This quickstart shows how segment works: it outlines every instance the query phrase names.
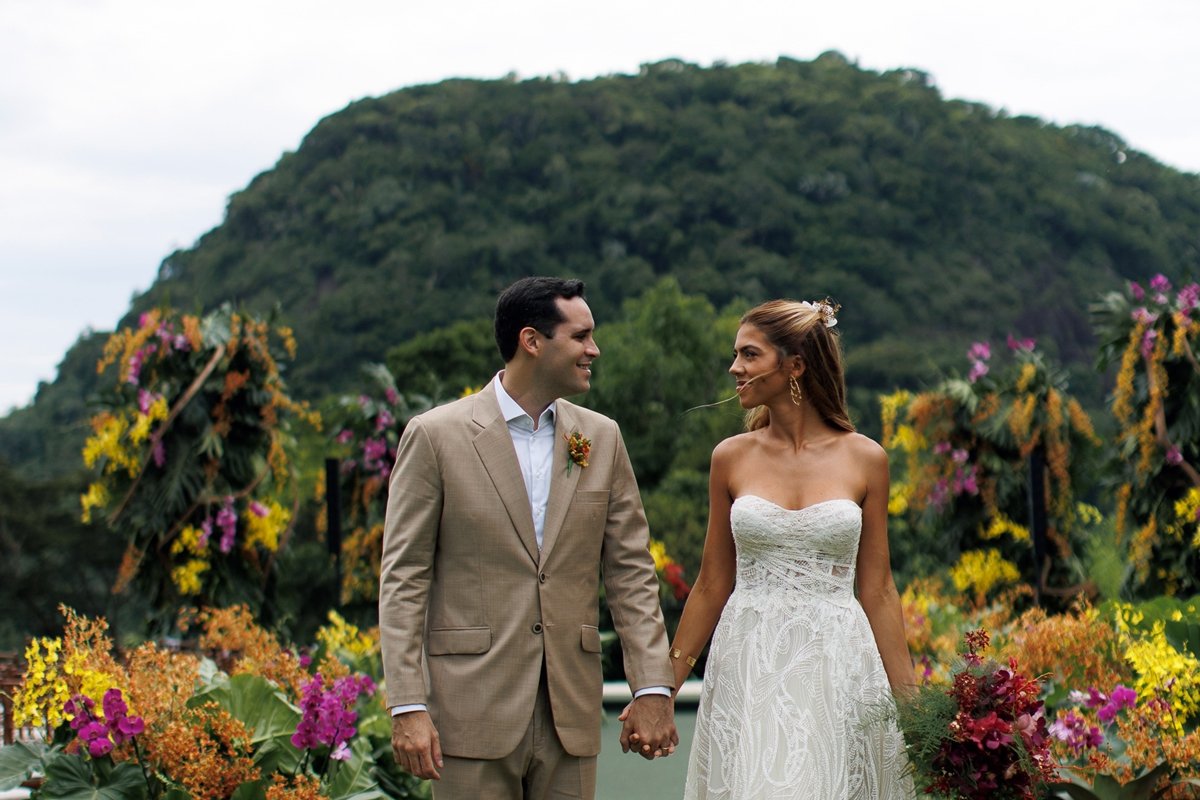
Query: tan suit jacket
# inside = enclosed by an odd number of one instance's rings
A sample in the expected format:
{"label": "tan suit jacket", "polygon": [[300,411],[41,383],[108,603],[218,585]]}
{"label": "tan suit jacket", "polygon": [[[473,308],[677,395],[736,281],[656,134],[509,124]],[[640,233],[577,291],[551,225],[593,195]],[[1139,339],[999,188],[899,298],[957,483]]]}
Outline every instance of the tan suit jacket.
{"label": "tan suit jacket", "polygon": [[[544,662],[554,723],[565,751],[579,757],[599,753],[602,680],[598,603],[599,574],[601,570],[631,689],[674,685],[646,522],[636,483],[617,424],[609,418],[562,400],[558,400],[552,478],[540,553],[524,479],[491,383],[482,391],[411,419],[402,436],[390,484],[381,570],[379,610],[388,706],[427,703],[446,754],[465,758],[496,759],[512,753],[528,727]],[[589,467],[567,469],[566,435],[577,430],[592,441]]]}

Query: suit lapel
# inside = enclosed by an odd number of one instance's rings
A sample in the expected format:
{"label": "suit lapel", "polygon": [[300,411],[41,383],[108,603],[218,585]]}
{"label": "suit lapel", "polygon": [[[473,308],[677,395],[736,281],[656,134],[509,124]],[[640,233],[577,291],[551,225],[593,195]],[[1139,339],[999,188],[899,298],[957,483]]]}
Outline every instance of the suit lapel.
{"label": "suit lapel", "polygon": [[476,397],[473,415],[473,421],[484,429],[472,440],[477,453],[494,486],[523,545],[536,564],[539,555],[527,491],[508,427],[499,409],[494,390],[490,384]]}
{"label": "suit lapel", "polygon": [[[548,556],[558,536],[573,498],[583,468],[572,463],[569,475],[567,470],[568,458],[566,438],[573,432],[578,430],[575,416],[570,405],[560,399],[557,404],[557,416],[555,426],[555,441],[553,453],[551,482],[543,533],[542,559]],[[579,431],[586,437],[587,432]]]}

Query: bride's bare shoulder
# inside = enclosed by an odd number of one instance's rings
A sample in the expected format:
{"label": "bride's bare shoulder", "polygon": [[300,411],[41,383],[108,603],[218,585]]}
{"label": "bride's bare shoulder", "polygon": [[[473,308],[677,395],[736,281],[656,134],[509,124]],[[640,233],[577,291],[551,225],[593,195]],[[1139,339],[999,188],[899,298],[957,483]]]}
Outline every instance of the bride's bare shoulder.
{"label": "bride's bare shoulder", "polygon": [[758,440],[755,430],[731,436],[719,442],[713,450],[713,461],[726,461],[738,459],[743,456],[755,447]]}
{"label": "bride's bare shoulder", "polygon": [[881,464],[886,467],[888,459],[886,451],[878,442],[860,433],[854,432],[845,434],[843,441],[843,445],[850,456],[857,461],[869,466],[877,466]]}

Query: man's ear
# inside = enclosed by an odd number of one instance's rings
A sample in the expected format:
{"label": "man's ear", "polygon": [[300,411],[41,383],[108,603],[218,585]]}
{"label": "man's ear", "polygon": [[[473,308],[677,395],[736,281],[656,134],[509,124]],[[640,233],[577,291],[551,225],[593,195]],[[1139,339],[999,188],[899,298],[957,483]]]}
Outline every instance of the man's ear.
{"label": "man's ear", "polygon": [[518,344],[521,350],[536,358],[540,351],[541,345],[541,335],[534,327],[528,326],[520,330],[518,337]]}

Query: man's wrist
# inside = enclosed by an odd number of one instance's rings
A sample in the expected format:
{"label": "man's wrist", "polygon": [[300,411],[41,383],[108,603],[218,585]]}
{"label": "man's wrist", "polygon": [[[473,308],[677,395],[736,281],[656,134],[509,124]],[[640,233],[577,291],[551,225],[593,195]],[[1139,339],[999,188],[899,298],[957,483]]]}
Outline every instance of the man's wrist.
{"label": "man's wrist", "polygon": [[633,699],[649,695],[653,695],[664,696],[669,698],[672,694],[672,689],[667,686],[652,686],[645,687],[634,692]]}

